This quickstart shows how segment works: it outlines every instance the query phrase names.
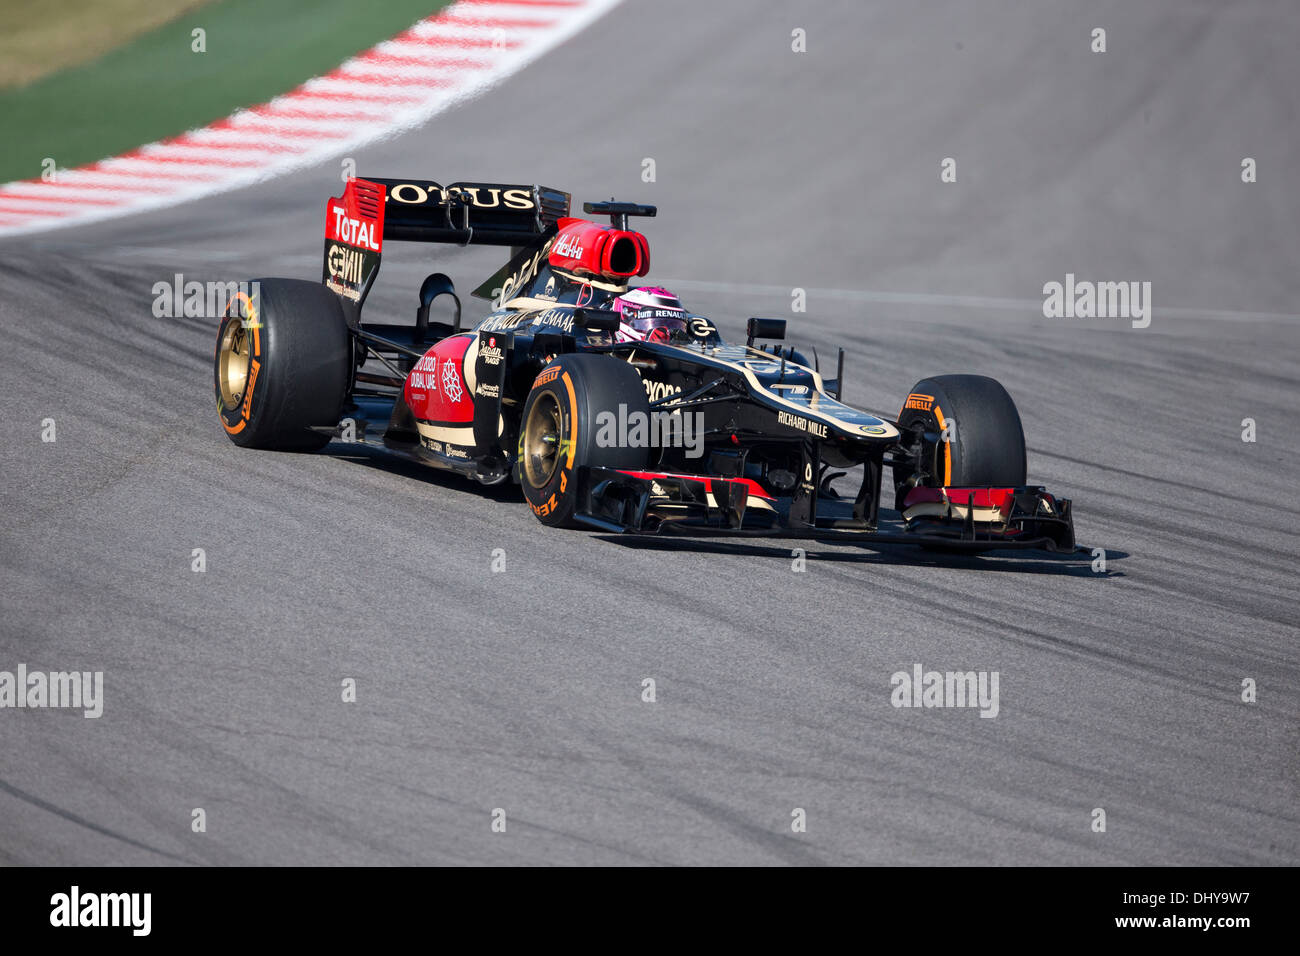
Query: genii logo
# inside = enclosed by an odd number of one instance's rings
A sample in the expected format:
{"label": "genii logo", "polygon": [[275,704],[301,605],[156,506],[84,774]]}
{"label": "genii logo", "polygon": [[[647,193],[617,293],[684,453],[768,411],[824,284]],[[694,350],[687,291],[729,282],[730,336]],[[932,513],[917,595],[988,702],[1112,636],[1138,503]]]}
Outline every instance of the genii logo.
{"label": "genii logo", "polygon": [[361,253],[347,248],[338,244],[330,244],[327,260],[329,273],[332,277],[344,282],[354,284],[360,284],[362,280],[363,257]]}

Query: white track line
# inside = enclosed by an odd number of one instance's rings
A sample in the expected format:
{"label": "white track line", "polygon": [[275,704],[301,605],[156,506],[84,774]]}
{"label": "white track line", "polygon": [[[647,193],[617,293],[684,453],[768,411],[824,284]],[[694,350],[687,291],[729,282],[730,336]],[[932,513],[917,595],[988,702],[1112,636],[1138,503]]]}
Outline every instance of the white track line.
{"label": "white track line", "polygon": [[288,93],[198,130],[77,169],[59,171],[56,183],[35,179],[0,185],[0,237],[86,223],[170,206],[266,180],[328,159],[418,126],[441,112],[496,85],[586,27],[622,0],[462,0]]}
{"label": "white track line", "polygon": [[[868,304],[895,304],[968,308],[999,311],[1020,319],[1028,317],[1067,327],[1104,329],[1108,320],[1088,319],[1046,319],[1042,314],[1043,299],[1020,299],[931,293],[825,288],[805,288],[809,300],[814,298]],[[761,285],[681,278],[661,278],[656,281],[675,290],[717,294],[758,296],[788,302],[793,286]],[[1170,306],[1156,306],[1153,318],[1178,318],[1223,321],[1300,322],[1298,314]],[[1120,320],[1121,324],[1110,324],[1110,330],[1125,330],[1129,328],[1127,321]]]}

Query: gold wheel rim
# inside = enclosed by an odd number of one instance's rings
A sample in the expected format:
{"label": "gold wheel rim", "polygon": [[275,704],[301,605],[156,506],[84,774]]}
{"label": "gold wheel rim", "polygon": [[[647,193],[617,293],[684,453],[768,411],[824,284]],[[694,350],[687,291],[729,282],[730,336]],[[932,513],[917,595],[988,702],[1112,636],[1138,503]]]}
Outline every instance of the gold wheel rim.
{"label": "gold wheel rim", "polygon": [[251,345],[250,338],[240,319],[234,317],[227,325],[220,344],[218,366],[218,383],[223,405],[228,410],[236,408],[243,399],[251,363]]}
{"label": "gold wheel rim", "polygon": [[530,485],[535,488],[543,488],[553,479],[559,464],[561,413],[560,407],[554,395],[545,391],[536,398],[529,413],[524,432],[524,471]]}

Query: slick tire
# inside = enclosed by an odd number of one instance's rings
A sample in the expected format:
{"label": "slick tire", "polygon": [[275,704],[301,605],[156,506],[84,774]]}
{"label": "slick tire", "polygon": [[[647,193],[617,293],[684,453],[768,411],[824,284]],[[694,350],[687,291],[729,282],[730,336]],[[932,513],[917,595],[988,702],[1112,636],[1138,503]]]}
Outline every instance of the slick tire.
{"label": "slick tire", "polygon": [[[901,511],[902,501],[910,487],[909,479],[918,474],[916,483],[924,486],[1019,487],[1026,484],[1026,450],[1022,424],[1014,402],[1003,386],[992,378],[974,375],[944,375],[923,379],[913,387],[899,415],[900,430],[905,434],[913,425],[921,424],[926,435],[922,443],[920,469],[894,469],[896,506]],[[946,425],[950,441],[943,438]]]}
{"label": "slick tire", "polygon": [[629,416],[637,412],[649,416],[649,403],[638,372],[626,362],[606,355],[577,353],[560,356],[542,370],[534,382],[523,409],[518,452],[518,472],[524,496],[536,517],[546,526],[572,527],[579,498],[578,469],[584,465],[633,470],[646,468],[650,448],[625,446],[617,441],[604,448],[597,440],[599,414],[606,411],[618,416],[620,404],[626,407]]}
{"label": "slick tire", "polygon": [[254,296],[240,294],[228,307],[218,330],[214,369],[214,383],[219,419],[231,441],[243,447],[290,451],[316,451],[329,443],[330,436],[310,430],[314,427],[333,427],[338,424],[348,390],[353,358],[346,319],[338,298],[321,284],[291,279],[263,279],[253,283]]}

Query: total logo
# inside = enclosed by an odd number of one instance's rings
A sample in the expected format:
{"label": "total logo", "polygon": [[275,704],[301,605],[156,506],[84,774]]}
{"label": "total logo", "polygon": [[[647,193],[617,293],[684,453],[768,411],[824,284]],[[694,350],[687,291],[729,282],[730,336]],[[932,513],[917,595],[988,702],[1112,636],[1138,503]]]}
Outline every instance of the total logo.
{"label": "total logo", "polygon": [[332,209],[334,216],[334,230],[339,241],[356,246],[362,246],[377,252],[381,249],[379,238],[375,234],[376,223],[352,219],[347,216],[345,209],[338,207]]}
{"label": "total logo", "polygon": [[485,364],[495,366],[500,364],[503,359],[503,350],[495,345],[495,336],[488,338],[487,348],[480,348],[479,355]]}
{"label": "total logo", "polygon": [[576,259],[581,258],[583,252],[583,248],[575,235],[566,235],[558,241],[553,251],[558,256]]}

